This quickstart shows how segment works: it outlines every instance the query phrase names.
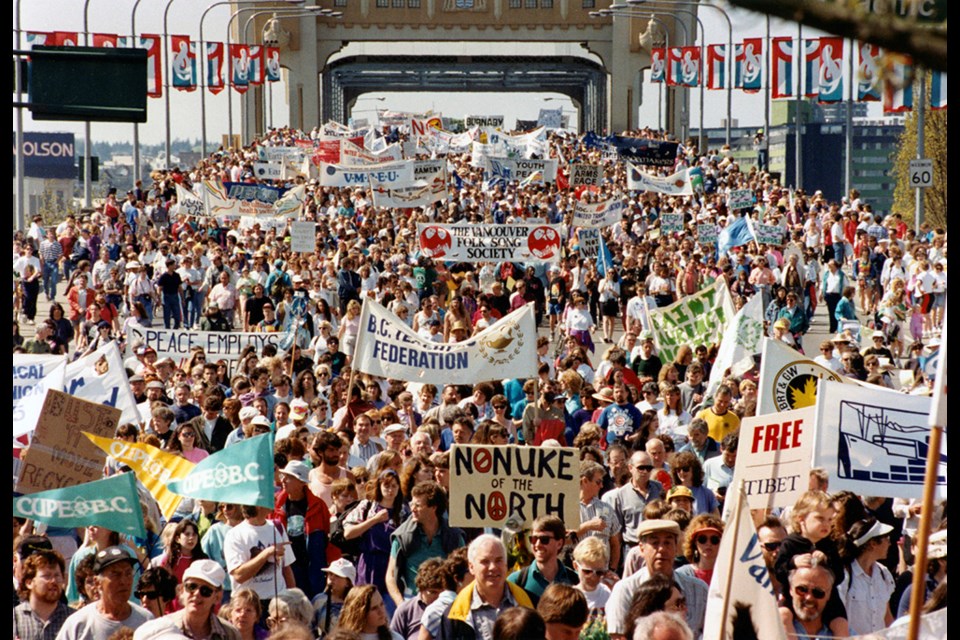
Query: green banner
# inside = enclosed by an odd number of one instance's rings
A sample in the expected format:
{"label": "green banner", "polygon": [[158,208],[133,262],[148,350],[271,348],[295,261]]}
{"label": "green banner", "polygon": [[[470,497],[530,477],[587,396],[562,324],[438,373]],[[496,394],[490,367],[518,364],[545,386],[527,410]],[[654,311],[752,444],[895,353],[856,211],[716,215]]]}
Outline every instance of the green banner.
{"label": "green banner", "polygon": [[141,538],[146,537],[134,473],[123,473],[108,478],[87,483],[20,496],[13,499],[13,516],[27,518],[56,527],[73,528],[94,525]]}
{"label": "green banner", "polygon": [[184,478],[167,483],[167,489],[181,496],[246,505],[252,505],[272,508],[274,504],[274,478],[273,449],[274,437],[272,433],[243,440],[201,461]]}
{"label": "green banner", "polygon": [[650,310],[649,316],[659,357],[664,364],[673,362],[677,351],[681,345],[686,344],[695,347],[701,344],[709,345],[718,341],[726,323],[735,313],[730,295],[722,277],[709,287],[687,296],[667,307]]}

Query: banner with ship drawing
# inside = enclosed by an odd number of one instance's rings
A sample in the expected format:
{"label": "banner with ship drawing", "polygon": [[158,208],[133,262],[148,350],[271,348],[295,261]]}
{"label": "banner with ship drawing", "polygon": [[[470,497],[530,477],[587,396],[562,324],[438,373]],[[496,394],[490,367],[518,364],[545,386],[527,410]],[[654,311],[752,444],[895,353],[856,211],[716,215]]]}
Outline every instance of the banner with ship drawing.
{"label": "banner with ship drawing", "polygon": [[[931,429],[928,424],[931,402],[930,396],[916,396],[877,388],[853,386],[821,379],[817,393],[817,419],[812,466],[825,468],[830,475],[831,491],[848,490],[857,494],[912,499],[922,499],[929,438]],[[941,446],[935,493],[935,500],[946,499],[948,449],[945,432]]]}

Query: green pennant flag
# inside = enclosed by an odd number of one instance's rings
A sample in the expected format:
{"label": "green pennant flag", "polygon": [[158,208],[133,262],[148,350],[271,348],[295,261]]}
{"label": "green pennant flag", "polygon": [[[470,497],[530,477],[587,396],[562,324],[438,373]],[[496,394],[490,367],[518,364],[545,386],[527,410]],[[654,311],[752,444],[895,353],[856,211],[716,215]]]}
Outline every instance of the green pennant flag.
{"label": "green pennant flag", "polygon": [[34,493],[13,498],[13,516],[27,518],[56,527],[73,528],[94,525],[141,538],[147,537],[133,473],[123,473],[108,478],[63,488]]}
{"label": "green pennant flag", "polygon": [[274,502],[273,433],[245,439],[201,461],[182,479],[168,482],[167,489],[181,496],[238,504],[273,508]]}

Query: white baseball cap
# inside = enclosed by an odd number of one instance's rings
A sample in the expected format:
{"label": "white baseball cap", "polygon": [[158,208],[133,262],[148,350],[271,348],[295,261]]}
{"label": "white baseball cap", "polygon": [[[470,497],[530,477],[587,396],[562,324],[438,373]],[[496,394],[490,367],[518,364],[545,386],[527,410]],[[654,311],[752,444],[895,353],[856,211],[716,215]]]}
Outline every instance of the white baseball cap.
{"label": "white baseball cap", "polygon": [[329,573],[348,579],[351,583],[355,583],[356,581],[357,570],[353,563],[343,558],[340,558],[331,563],[329,567],[322,569],[322,571]]}

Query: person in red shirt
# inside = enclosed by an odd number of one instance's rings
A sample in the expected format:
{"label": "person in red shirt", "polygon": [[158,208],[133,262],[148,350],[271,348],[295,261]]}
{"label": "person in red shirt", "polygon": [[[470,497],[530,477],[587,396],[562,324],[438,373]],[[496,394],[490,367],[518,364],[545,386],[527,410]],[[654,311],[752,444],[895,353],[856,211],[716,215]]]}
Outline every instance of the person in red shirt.
{"label": "person in red shirt", "polygon": [[325,501],[311,492],[309,488],[309,469],[302,461],[290,460],[280,472],[281,491],[275,497],[275,508],[270,518],[284,526],[296,559],[292,567],[297,586],[310,598],[323,591],[326,574],[321,570],[327,567],[327,537],[329,533],[331,516]]}

